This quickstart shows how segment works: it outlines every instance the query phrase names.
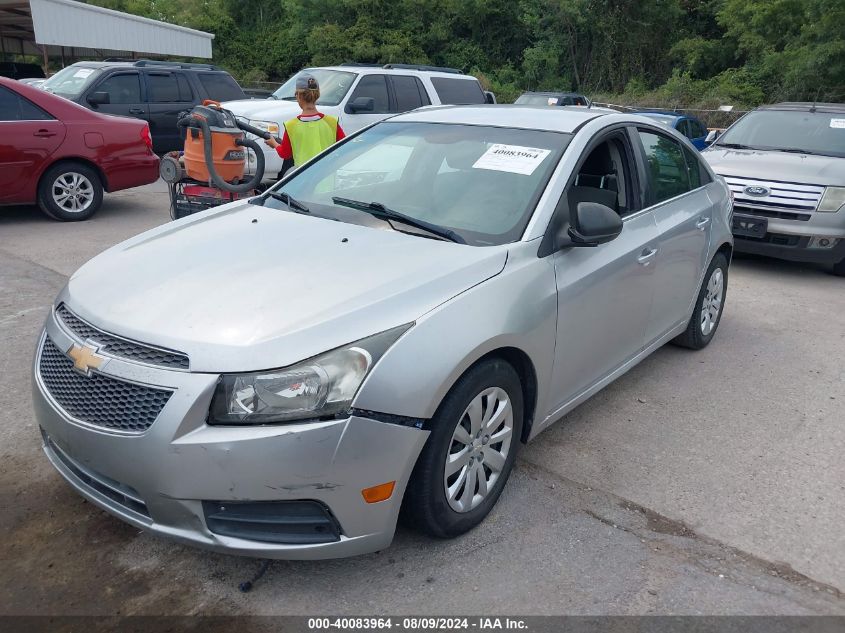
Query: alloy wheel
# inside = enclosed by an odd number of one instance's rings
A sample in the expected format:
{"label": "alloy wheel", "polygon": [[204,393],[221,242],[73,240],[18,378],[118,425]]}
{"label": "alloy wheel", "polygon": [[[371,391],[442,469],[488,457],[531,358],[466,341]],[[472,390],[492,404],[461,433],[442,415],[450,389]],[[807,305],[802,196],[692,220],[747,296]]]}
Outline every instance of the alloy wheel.
{"label": "alloy wheel", "polygon": [[94,201],[95,194],[93,185],[87,177],[77,172],[65,172],[57,177],[51,188],[53,200],[61,210],[71,213],[81,213],[88,209]]}

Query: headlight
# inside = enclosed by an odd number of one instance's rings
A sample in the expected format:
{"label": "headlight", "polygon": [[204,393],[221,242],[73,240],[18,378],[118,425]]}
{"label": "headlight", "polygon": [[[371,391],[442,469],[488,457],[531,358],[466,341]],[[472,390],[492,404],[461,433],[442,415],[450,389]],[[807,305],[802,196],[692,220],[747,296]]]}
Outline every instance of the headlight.
{"label": "headlight", "polygon": [[355,395],[367,374],[379,359],[412,324],[406,324],[356,342],[283,369],[247,374],[231,374],[221,376],[212,401],[209,419],[209,424],[261,424],[330,417],[347,412]]}
{"label": "headlight", "polygon": [[247,120],[248,124],[253,126],[266,132],[268,132],[274,136],[278,136],[280,129],[279,125],[275,122],[255,120]]}
{"label": "headlight", "polygon": [[820,212],[836,212],[845,206],[845,188],[839,187],[827,187],[822,197],[817,210]]}

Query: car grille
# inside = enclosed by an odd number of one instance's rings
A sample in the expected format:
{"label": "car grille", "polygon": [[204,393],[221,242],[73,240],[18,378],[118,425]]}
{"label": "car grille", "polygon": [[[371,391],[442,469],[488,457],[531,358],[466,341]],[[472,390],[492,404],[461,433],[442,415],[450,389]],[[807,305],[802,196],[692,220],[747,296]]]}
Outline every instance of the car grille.
{"label": "car grille", "polygon": [[68,415],[81,422],[107,429],[128,433],[141,433],[150,427],[172,395],[172,391],[135,384],[94,372],[88,377],[73,370],[74,362],[52,342],[49,337],[45,337],[38,365],[41,381],[52,398]]}
{"label": "car grille", "polygon": [[83,342],[89,339],[99,344],[98,352],[104,354],[123,359],[144,364],[173,369],[189,369],[189,360],[186,354],[179,352],[157,348],[111,335],[98,329],[79,318],[64,305],[60,304],[56,309],[56,315],[65,328]]}
{"label": "car grille", "polygon": [[[739,213],[769,218],[803,221],[807,221],[815,211],[824,192],[823,186],[760,180],[725,175],[725,179],[734,197],[734,210]],[[764,196],[754,196],[747,193],[746,187],[765,187],[769,193]]]}
{"label": "car grille", "polygon": [[81,483],[123,507],[143,516],[147,519],[151,518],[147,506],[138,493],[132,487],[125,485],[83,466],[68,456],[42,429],[42,436],[45,446],[62,465]]}

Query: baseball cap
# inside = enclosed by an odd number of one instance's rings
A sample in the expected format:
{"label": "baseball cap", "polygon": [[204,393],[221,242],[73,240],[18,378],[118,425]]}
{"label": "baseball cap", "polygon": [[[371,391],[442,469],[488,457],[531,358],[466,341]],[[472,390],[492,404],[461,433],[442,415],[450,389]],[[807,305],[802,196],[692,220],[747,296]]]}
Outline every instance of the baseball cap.
{"label": "baseball cap", "polygon": [[315,90],[319,89],[319,85],[317,79],[313,76],[309,74],[303,74],[297,77],[295,87],[296,90]]}

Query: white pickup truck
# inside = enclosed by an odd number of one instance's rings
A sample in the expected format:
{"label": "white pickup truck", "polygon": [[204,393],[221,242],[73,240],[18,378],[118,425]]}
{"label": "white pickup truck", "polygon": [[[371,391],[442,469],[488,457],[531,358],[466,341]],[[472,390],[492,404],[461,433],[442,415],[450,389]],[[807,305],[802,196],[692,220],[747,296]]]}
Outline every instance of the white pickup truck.
{"label": "white pickup truck", "polygon": [[[279,137],[284,122],[293,118],[301,112],[294,95],[296,78],[300,73],[307,73],[317,78],[322,94],[316,105],[322,113],[338,117],[339,123],[347,135],[379,120],[426,105],[496,103],[493,95],[484,91],[476,78],[454,69],[426,66],[397,64],[379,65],[348,64],[348,65],[304,69],[289,79],[267,99],[230,101],[223,106],[253,126]],[[282,161],[273,149],[265,146],[265,169],[264,182],[276,181],[282,168]],[[250,176],[254,172],[255,158],[250,153],[246,170]]]}

